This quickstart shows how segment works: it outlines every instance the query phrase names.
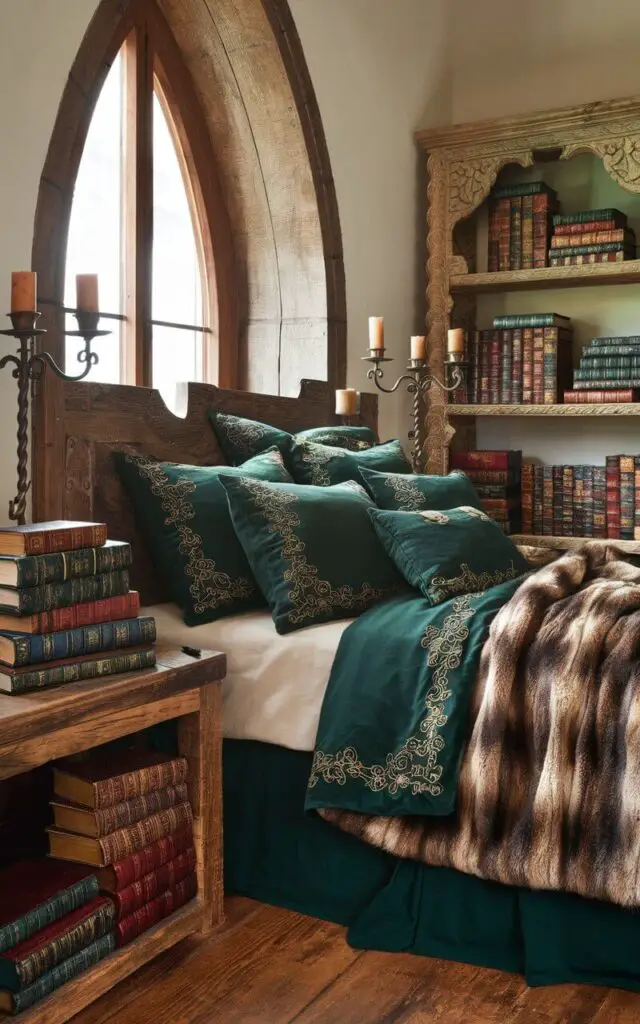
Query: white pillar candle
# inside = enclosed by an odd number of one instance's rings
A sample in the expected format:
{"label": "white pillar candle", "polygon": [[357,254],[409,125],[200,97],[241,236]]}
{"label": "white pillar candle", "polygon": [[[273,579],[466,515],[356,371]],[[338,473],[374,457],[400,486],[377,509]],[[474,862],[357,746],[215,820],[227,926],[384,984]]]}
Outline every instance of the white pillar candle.
{"label": "white pillar candle", "polygon": [[447,352],[450,354],[454,354],[460,356],[464,355],[465,343],[465,331],[461,328],[457,328],[448,330],[447,339]]}
{"label": "white pillar candle", "polygon": [[412,336],[410,342],[411,360],[419,360],[426,361],[426,336]]}
{"label": "white pillar candle", "polygon": [[346,416],[352,416],[357,414],[357,393],[355,389],[351,388],[336,390],[336,400],[335,411],[337,415]]}
{"label": "white pillar candle", "polygon": [[384,317],[369,317],[369,348],[376,350],[384,349]]}

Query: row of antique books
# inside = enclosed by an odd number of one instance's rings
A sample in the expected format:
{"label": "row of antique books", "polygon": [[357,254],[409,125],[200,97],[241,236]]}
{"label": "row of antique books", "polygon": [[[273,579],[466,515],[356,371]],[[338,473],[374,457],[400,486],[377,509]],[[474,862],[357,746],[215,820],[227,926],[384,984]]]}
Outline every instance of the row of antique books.
{"label": "row of antique books", "polygon": [[640,456],[612,455],[607,457],[605,466],[581,465],[564,465],[546,466],[525,462],[522,466],[522,532],[526,534],[640,540]]}
{"label": "row of antique books", "polygon": [[146,751],[115,750],[107,754],[92,754],[57,764],[53,771],[53,824],[48,830],[51,858],[18,861],[0,872],[0,1012],[20,1013],[182,907],[197,895],[196,858],[193,840],[193,817],[187,790],[188,765],[184,758],[165,757]]}
{"label": "row of antique books", "polygon": [[154,642],[157,636],[153,617],[139,617],[140,604],[139,593],[130,589],[131,546],[127,543],[108,539],[106,524],[61,521],[0,529],[0,693],[17,694],[63,683],[149,668],[155,664]]}
{"label": "row of antique books", "polygon": [[559,208],[557,193],[543,182],[535,182],[525,184],[495,187],[489,197],[488,268],[490,272],[546,267],[551,238],[552,216]]}
{"label": "row of antique books", "polygon": [[573,333],[570,319],[554,313],[495,316],[491,330],[467,332],[465,357],[468,367],[466,383],[452,395],[453,402],[467,402],[471,404],[555,404],[562,400],[563,392],[571,387],[573,358],[572,353]]}
{"label": "row of antique books", "polygon": [[549,266],[565,266],[613,262],[619,262],[636,258],[636,242],[635,233],[628,226],[626,214],[615,208],[589,210],[574,214],[553,216],[553,232],[550,245],[549,258]]}
{"label": "row of antique books", "polygon": [[522,528],[522,452],[513,450],[476,450],[478,451],[454,452],[450,453],[450,468],[462,470],[472,482],[481,500],[483,508],[489,516],[501,526],[505,533],[520,533]]}
{"label": "row of antique books", "polygon": [[488,265],[489,272],[539,268],[547,266],[561,266],[617,262],[635,258],[636,252],[635,233],[628,227],[627,216],[616,208],[591,209],[569,214],[560,213],[557,193],[542,181],[528,183],[495,187],[489,196]]}

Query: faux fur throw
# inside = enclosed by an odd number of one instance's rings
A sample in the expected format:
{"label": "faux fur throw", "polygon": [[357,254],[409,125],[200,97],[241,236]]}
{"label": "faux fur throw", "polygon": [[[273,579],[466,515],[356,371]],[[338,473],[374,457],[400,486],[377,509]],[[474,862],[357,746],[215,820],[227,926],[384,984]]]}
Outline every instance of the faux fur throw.
{"label": "faux fur throw", "polygon": [[512,885],[569,891],[631,907],[640,905],[640,571],[611,546],[596,542],[564,555],[531,575],[495,618],[483,651],[473,698],[470,731],[458,783],[456,814],[444,819],[420,817],[384,818],[326,809],[322,816],[367,842],[396,854]]}

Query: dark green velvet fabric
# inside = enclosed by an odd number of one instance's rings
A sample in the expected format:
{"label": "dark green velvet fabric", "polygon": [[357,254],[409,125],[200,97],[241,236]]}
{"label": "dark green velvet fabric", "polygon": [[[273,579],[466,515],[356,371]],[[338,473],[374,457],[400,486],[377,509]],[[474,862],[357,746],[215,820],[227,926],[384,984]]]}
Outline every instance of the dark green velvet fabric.
{"label": "dark green velvet fabric", "polygon": [[479,497],[470,480],[460,471],[454,471],[446,476],[399,473],[386,473],[362,467],[360,473],[362,479],[378,508],[388,510],[418,511],[425,510],[445,510],[461,506],[482,507]]}
{"label": "dark green velvet fabric", "polygon": [[296,482],[300,484],[322,486],[327,486],[351,480],[361,483],[360,469],[367,468],[399,473],[411,473],[411,467],[399,441],[393,440],[360,452],[353,452],[333,446],[316,444],[307,441],[293,444],[288,456],[287,463]]}
{"label": "dark green velvet fabric", "polygon": [[377,539],[368,515],[372,502],[361,485],[349,482],[332,487],[302,487],[290,484],[267,484],[241,476],[221,475],[222,482],[227,491],[232,521],[258,583],[269,604],[278,633],[285,633],[317,623],[355,616],[403,585],[401,576]]}
{"label": "dark green velvet fabric", "polygon": [[357,451],[368,448],[376,443],[376,435],[369,427],[340,425],[311,428],[294,435],[282,429],[255,420],[210,410],[209,418],[224,456],[231,465],[240,465],[248,459],[273,446],[277,447],[286,458],[295,440],[307,440]]}
{"label": "dark green velvet fabric", "polygon": [[374,527],[382,544],[408,583],[420,591],[430,604],[437,605],[457,595],[474,593],[517,578],[532,568],[496,523],[480,510],[468,506],[444,511],[400,512],[374,510],[370,513]]}
{"label": "dark green velvet fabric", "polygon": [[130,498],[154,560],[162,575],[170,597],[181,609],[186,624],[191,626],[213,621],[221,617],[262,606],[264,601],[231,523],[225,491],[220,482],[220,474],[246,475],[260,480],[285,481],[291,478],[277,449],[263,453],[246,463],[241,470],[223,466],[201,467],[160,462],[146,457],[119,452],[113,453],[116,467]]}
{"label": "dark green velvet fabric", "polygon": [[[435,607],[413,590],[405,591],[370,609],[347,629],[341,639],[322,706],[305,808],[337,808],[371,815],[394,816],[410,815],[449,816],[455,808],[459,770],[467,731],[470,699],[480,656],[492,619],[519,587],[519,580],[512,580],[486,591],[455,598]],[[390,515],[413,515],[409,513],[386,513]]]}
{"label": "dark green velvet fabric", "polygon": [[223,747],[225,890],[348,926],[348,941],[357,948],[402,951],[523,973],[529,985],[586,983],[640,990],[640,916],[635,912],[557,892],[537,892],[498,885],[451,869],[434,868],[412,861],[398,860],[347,835],[302,808],[313,755],[254,742],[225,740]]}

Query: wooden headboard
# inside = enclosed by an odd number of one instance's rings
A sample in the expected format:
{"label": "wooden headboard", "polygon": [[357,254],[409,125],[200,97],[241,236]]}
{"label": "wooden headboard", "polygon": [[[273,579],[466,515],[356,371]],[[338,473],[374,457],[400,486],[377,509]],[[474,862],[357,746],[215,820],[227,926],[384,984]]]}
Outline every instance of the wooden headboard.
{"label": "wooden headboard", "polygon": [[[124,445],[168,461],[202,465],[225,463],[206,413],[216,409],[266,422],[291,432],[341,422],[334,414],[334,393],[326,382],[304,381],[298,399],[221,389],[211,385],[192,383],[185,386],[180,398],[185,417],[176,416],[167,409],[159,393],[150,389],[107,384],[62,383],[53,408],[60,411],[50,420],[46,443],[34,451],[34,474],[37,486],[35,517],[40,520],[59,519],[106,521],[111,538],[132,541],[134,560],[131,585],[141,591],[144,603],[155,603],[167,599],[134,517],[132,507],[115,471],[111,453]],[[359,423],[377,429],[377,396],[362,394]]]}

